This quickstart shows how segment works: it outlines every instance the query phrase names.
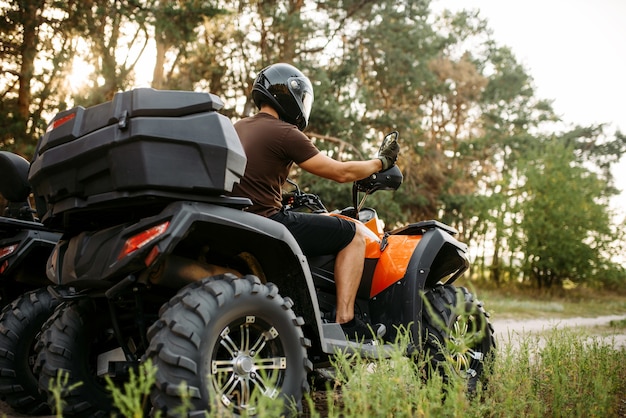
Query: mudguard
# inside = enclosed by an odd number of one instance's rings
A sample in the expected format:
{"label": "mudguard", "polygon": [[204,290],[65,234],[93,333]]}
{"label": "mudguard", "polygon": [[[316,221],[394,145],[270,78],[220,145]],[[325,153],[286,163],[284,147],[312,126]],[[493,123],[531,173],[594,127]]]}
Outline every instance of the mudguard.
{"label": "mudguard", "polygon": [[[414,338],[419,338],[419,318],[421,318],[423,301],[421,294],[426,289],[431,288],[440,282],[451,283],[466,271],[469,265],[467,257],[467,246],[455,239],[452,234],[456,232],[446,225],[433,221],[427,221],[414,224],[392,232],[391,235],[404,235],[408,237],[414,237],[417,244],[406,266],[403,277],[396,280],[386,282],[384,288],[371,297],[372,316],[377,318],[377,322],[385,324],[389,333],[388,338],[392,341],[398,331],[393,326],[402,325],[410,329]],[[394,251],[391,242],[385,251]],[[398,246],[403,242],[399,241]]]}

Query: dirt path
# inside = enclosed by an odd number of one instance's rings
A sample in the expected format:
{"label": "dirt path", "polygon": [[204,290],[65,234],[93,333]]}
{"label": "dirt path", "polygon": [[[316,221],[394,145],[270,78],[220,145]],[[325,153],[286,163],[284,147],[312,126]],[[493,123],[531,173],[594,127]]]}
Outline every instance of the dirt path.
{"label": "dirt path", "polygon": [[[521,337],[527,334],[568,327],[573,328],[607,326],[613,321],[618,321],[626,319],[626,315],[607,315],[609,316],[591,317],[578,317],[554,319],[507,320],[492,320],[497,341],[505,343],[508,341],[514,342]],[[613,342],[616,348],[626,347],[626,330],[622,329],[616,334],[604,337],[607,342]]]}

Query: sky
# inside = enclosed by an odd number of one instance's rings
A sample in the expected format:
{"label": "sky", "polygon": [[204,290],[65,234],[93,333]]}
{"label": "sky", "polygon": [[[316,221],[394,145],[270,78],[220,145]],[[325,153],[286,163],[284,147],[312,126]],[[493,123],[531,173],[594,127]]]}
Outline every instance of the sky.
{"label": "sky", "polygon": [[[432,7],[436,10],[444,8],[454,11],[464,9],[479,10],[482,17],[486,19],[496,41],[500,46],[509,46],[517,58],[534,80],[536,94],[539,98],[553,100],[553,109],[567,123],[583,125],[605,123],[626,134],[626,35],[626,0],[527,0],[523,1],[489,0],[432,0]],[[626,158],[622,158],[614,172],[617,187],[623,192],[612,204],[623,213],[626,207]]]}

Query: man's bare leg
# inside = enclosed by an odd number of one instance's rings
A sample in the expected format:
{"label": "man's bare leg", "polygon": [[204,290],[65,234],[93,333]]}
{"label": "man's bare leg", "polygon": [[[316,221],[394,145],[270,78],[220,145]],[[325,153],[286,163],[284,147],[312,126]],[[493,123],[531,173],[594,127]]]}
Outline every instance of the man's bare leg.
{"label": "man's bare leg", "polygon": [[337,254],[335,265],[335,276],[337,303],[336,312],[336,322],[342,324],[352,320],[354,316],[354,306],[356,298],[356,294],[362,277],[364,266],[365,244],[365,237],[363,232],[357,226],[355,235],[352,241]]}

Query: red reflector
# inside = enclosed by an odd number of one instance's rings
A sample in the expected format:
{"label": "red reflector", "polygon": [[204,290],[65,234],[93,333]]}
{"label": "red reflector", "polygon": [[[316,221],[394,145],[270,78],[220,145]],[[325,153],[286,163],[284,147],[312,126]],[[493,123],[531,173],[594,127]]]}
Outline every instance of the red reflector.
{"label": "red reflector", "polygon": [[143,247],[151,241],[164,233],[169,225],[169,220],[159,225],[152,227],[133,236],[127,239],[122,250],[118,256],[118,261],[125,257],[131,254],[139,249]]}
{"label": "red reflector", "polygon": [[49,124],[46,130],[46,133],[51,131],[57,128],[67,122],[73,119],[76,115],[74,112],[63,117],[53,121],[51,124]]}
{"label": "red reflector", "polygon": [[7,268],[8,266],[8,260],[5,260],[0,266],[0,274],[3,274]]}
{"label": "red reflector", "polygon": [[159,254],[159,250],[157,245],[155,245],[150,251],[148,255],[145,259],[144,262],[146,266],[147,267],[148,267],[152,264]]}
{"label": "red reflector", "polygon": [[0,259],[5,257],[11,254],[18,248],[19,244],[14,244],[10,245],[0,248]]}

